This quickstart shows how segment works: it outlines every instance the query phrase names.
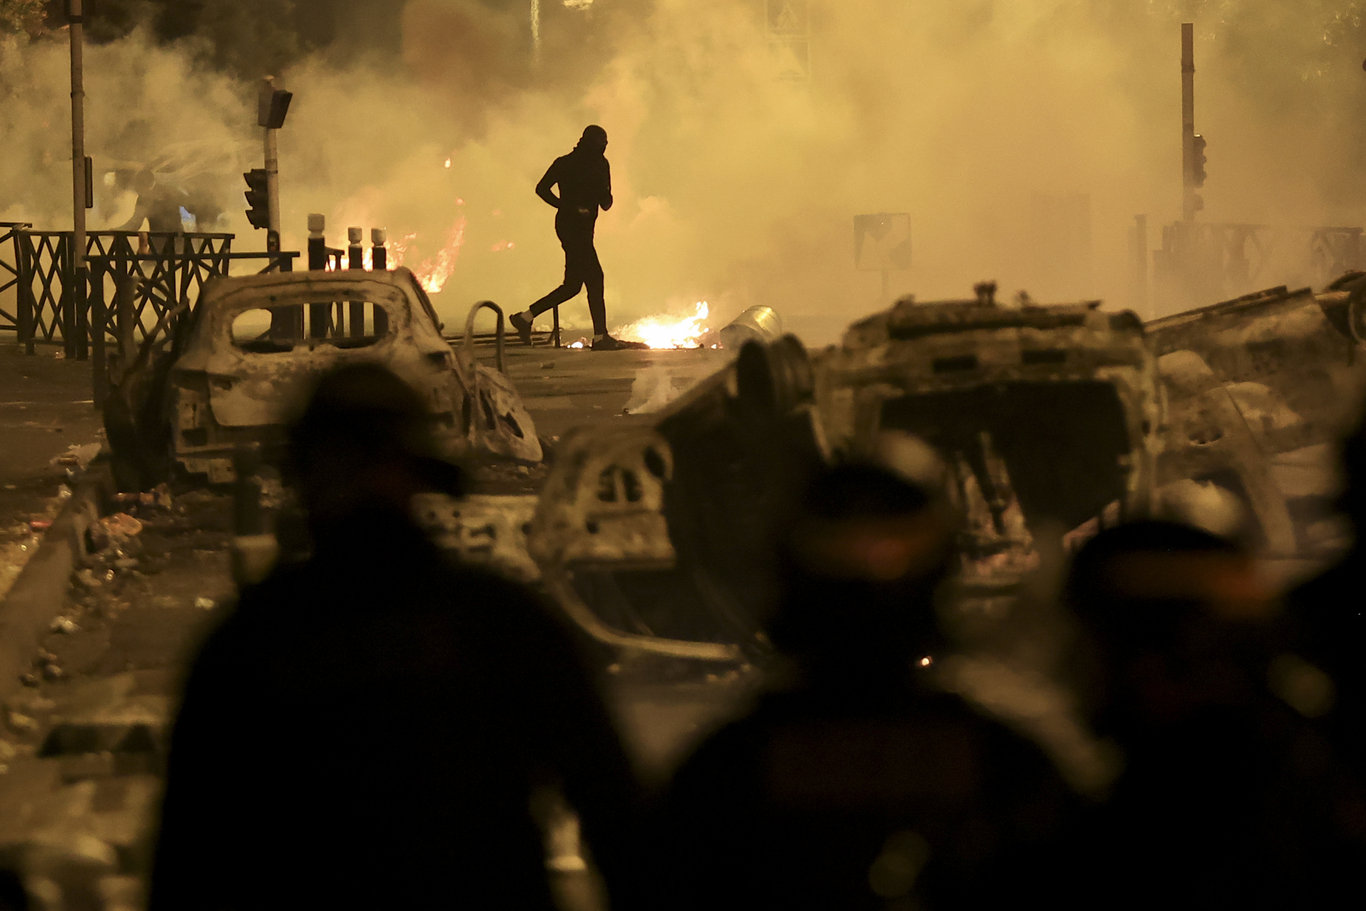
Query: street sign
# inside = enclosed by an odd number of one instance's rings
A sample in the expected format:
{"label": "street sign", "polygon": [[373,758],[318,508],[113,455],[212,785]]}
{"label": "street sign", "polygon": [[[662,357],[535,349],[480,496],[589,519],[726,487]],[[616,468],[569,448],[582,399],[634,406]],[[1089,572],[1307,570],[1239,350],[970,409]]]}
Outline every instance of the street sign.
{"label": "street sign", "polygon": [[909,269],[911,265],[911,234],[910,217],[908,213],[877,213],[856,215],[854,219],[856,268],[862,271],[888,271]]}
{"label": "street sign", "polygon": [[808,31],[808,11],[807,0],[767,0],[767,17],[770,32],[774,34],[791,35],[805,35]]}

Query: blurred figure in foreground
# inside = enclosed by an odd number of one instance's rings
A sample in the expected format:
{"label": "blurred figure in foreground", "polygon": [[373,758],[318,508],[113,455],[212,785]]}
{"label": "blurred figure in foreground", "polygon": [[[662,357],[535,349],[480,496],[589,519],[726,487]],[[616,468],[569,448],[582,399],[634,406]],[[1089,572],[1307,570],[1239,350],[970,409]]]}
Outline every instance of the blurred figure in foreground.
{"label": "blurred figure in foreground", "polygon": [[544,842],[530,808],[547,788],[561,792],[580,817],[582,831],[609,889],[622,878],[634,806],[634,777],[593,683],[578,659],[575,644],[535,597],[518,585],[479,569],[454,564],[431,544],[408,515],[412,495],[430,490],[456,492],[460,473],[435,455],[418,395],[384,367],[362,365],[341,368],[323,378],[291,432],[292,467],[309,517],[314,553],[303,563],[279,567],[261,584],[244,590],[236,608],[210,636],[193,663],[171,741],[166,794],[150,887],[150,911],[255,908],[552,908]]}
{"label": "blurred figure in foreground", "polygon": [[806,490],[779,544],[783,592],[769,630],[774,646],[791,661],[790,673],[761,698],[751,713],[713,735],[682,765],[661,805],[653,860],[664,867],[655,884],[659,906],[678,908],[914,908],[989,907],[1029,896],[1046,903],[1055,890],[1064,858],[1054,849],[1075,814],[1076,801],[1041,750],[934,685],[934,657],[941,644],[935,600],[953,561],[956,523],[940,495],[887,468],[870,462],[846,464],[820,472]]}
{"label": "blurred figure in foreground", "polygon": [[1359,789],[1328,745],[1299,714],[1273,695],[1269,684],[1276,605],[1252,553],[1235,541],[1174,521],[1145,520],[1103,530],[1077,551],[1065,595],[1091,643],[1090,714],[1096,733],[1114,742],[1123,756],[1121,771],[1079,850],[1077,867],[1099,908],[1240,907],[1319,908],[1361,904],[1364,821]]}
{"label": "blurred figure in foreground", "polygon": [[1288,593],[1286,600],[1292,647],[1295,653],[1326,674],[1325,685],[1315,688],[1321,695],[1315,712],[1322,727],[1360,776],[1366,777],[1366,598],[1362,596],[1363,569],[1366,565],[1366,414],[1342,442],[1340,457],[1344,488],[1337,505],[1349,524],[1352,540],[1350,548],[1336,563]]}
{"label": "blurred figure in foreground", "polygon": [[6,868],[0,868],[0,911],[28,911],[30,904],[28,893],[22,878],[16,871]]}

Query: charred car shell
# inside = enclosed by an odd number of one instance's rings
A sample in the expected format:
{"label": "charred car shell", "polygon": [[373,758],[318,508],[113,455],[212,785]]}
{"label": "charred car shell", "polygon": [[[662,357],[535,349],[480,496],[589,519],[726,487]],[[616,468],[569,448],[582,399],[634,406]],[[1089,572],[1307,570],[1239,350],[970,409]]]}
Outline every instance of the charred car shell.
{"label": "charred car shell", "polygon": [[198,304],[175,320],[168,349],[153,333],[136,362],[115,387],[105,408],[106,425],[121,487],[144,487],[168,473],[218,484],[234,480],[233,457],[243,447],[258,448],[268,460],[278,456],[285,424],[310,381],[337,365],[363,360],[382,362],[414,386],[427,403],[440,447],[454,458],[483,455],[534,462],[543,456],[534,425],[505,374],[476,363],[470,338],[474,316],[483,308],[496,311],[501,353],[502,313],[492,302],[481,302],[471,312],[464,345],[457,351],[443,337],[432,305],[409,270],[277,273],[216,279],[207,283]]}
{"label": "charred car shell", "polygon": [[1158,475],[1164,486],[1185,479],[1226,489],[1246,503],[1264,548],[1273,555],[1292,556],[1335,547],[1333,539],[1319,540],[1316,523],[1331,513],[1335,492],[1330,449],[1350,425],[1359,406],[1362,368],[1359,352],[1366,309],[1366,276],[1350,272],[1321,292],[1281,286],[1150,321],[1146,325],[1168,395],[1167,430]]}
{"label": "charred car shell", "polygon": [[1152,505],[1162,400],[1154,360],[1135,314],[1102,312],[1096,304],[1006,306],[981,299],[923,303],[908,299],[850,326],[841,344],[815,358],[815,398],[826,438],[835,454],[866,452],[883,430],[909,431],[942,453],[966,524],[963,547],[968,578],[989,587],[1014,583],[1037,562],[1036,535],[1079,533],[1102,519],[1140,513]]}
{"label": "charred car shell", "polygon": [[744,345],[733,363],[657,413],[620,419],[611,430],[574,433],[563,438],[528,536],[529,547],[551,592],[580,626],[607,645],[695,659],[733,660],[762,643],[764,599],[773,595],[760,573],[782,505],[815,466],[874,452],[884,430],[907,431],[936,447],[948,460],[947,480],[964,516],[965,597],[981,605],[1006,597],[1038,562],[1042,535],[1060,547],[1065,536],[1151,507],[1160,442],[1161,396],[1156,367],[1140,321],[1131,313],[1104,313],[1094,304],[1006,307],[983,301],[905,302],[851,325],[841,344],[812,354],[794,337]]}
{"label": "charred car shell", "polygon": [[754,340],[743,345],[737,358],[656,413],[619,416],[610,427],[578,428],[562,437],[527,533],[527,546],[547,590],[581,629],[608,648],[694,660],[733,662],[765,650],[762,613],[772,580],[762,571],[777,509],[789,501],[795,484],[826,457],[811,403],[810,361],[798,339],[786,335],[769,345]]}

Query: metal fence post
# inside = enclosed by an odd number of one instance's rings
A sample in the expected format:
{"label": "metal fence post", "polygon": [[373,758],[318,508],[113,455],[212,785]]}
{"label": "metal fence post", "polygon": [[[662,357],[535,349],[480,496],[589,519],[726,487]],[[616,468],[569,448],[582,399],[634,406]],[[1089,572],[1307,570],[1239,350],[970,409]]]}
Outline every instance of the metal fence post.
{"label": "metal fence post", "polygon": [[62,326],[63,350],[66,357],[73,358],[77,355],[76,335],[77,334],[75,272],[73,263],[74,239],[72,234],[63,234],[58,238],[57,247],[58,271],[62,277],[62,284],[59,297],[58,318]]}
{"label": "metal fence post", "polygon": [[83,361],[89,360],[90,354],[90,331],[88,307],[88,291],[82,286],[87,282],[88,271],[84,266],[75,273],[76,290],[75,298],[76,334],[75,338],[77,359]]}
{"label": "metal fence post", "polygon": [[115,272],[115,334],[120,361],[120,369],[125,371],[135,355],[134,332],[135,327],[134,296],[134,287],[135,281],[130,272]]}
{"label": "metal fence post", "polygon": [[109,380],[106,353],[106,312],[104,287],[107,268],[106,259],[93,259],[88,261],[92,267],[91,276],[90,315],[91,331],[92,393],[95,409],[101,409],[109,393]]}
{"label": "metal fence post", "polygon": [[18,283],[16,287],[17,313],[17,341],[24,345],[26,354],[35,354],[34,342],[35,330],[35,304],[32,285],[33,269],[32,236],[25,230],[16,232],[15,237],[17,256]]}

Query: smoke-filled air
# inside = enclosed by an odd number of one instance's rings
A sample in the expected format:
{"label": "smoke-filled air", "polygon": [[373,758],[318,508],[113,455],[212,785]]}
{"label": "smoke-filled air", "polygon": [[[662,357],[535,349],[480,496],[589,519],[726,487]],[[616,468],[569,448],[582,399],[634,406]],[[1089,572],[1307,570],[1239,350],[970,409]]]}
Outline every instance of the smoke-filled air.
{"label": "smoke-filled air", "polygon": [[[806,0],[352,0],[310,7],[335,20],[312,41],[282,42],[276,61],[225,52],[269,42],[232,31],[262,27],[258,18],[203,14],[175,33],[156,3],[141,4],[147,18],[86,48],[87,149],[97,164],[92,229],[121,227],[133,216],[135,175],[147,169],[183,191],[197,229],[236,232],[235,250],[263,249],[265,237],[245,222],[241,171],[262,165],[255,93],[269,71],[295,95],[279,139],[284,247],[303,249],[309,212],[327,215],[329,245],[345,246],[347,227],[386,227],[395,257],[420,273],[449,324],[480,298],[518,310],[557,284],[563,263],[548,208],[532,191],[551,159],[570,150],[588,122],[606,127],[616,204],[597,224],[613,325],[659,313],[687,314],[706,299],[718,326],[750,305],[769,305],[809,344],[828,342],[849,322],[906,293],[922,299],[969,296],[973,283],[988,279],[1042,301],[1095,299],[1126,307],[1134,266],[1129,234],[1135,215],[1147,215],[1153,234],[1182,215],[1180,22],[1195,22],[1196,127],[1210,143],[1202,220],[1293,225],[1357,225],[1366,221],[1364,3],[1320,0]],[[69,66],[64,31],[52,27],[0,37],[1,218],[55,228],[71,225]],[[856,259],[855,216],[906,212],[912,241],[909,267],[881,270],[876,255]],[[582,297],[563,308],[567,324],[587,325]],[[1262,284],[1300,283],[1294,262]],[[296,15],[310,4],[257,2]]]}

